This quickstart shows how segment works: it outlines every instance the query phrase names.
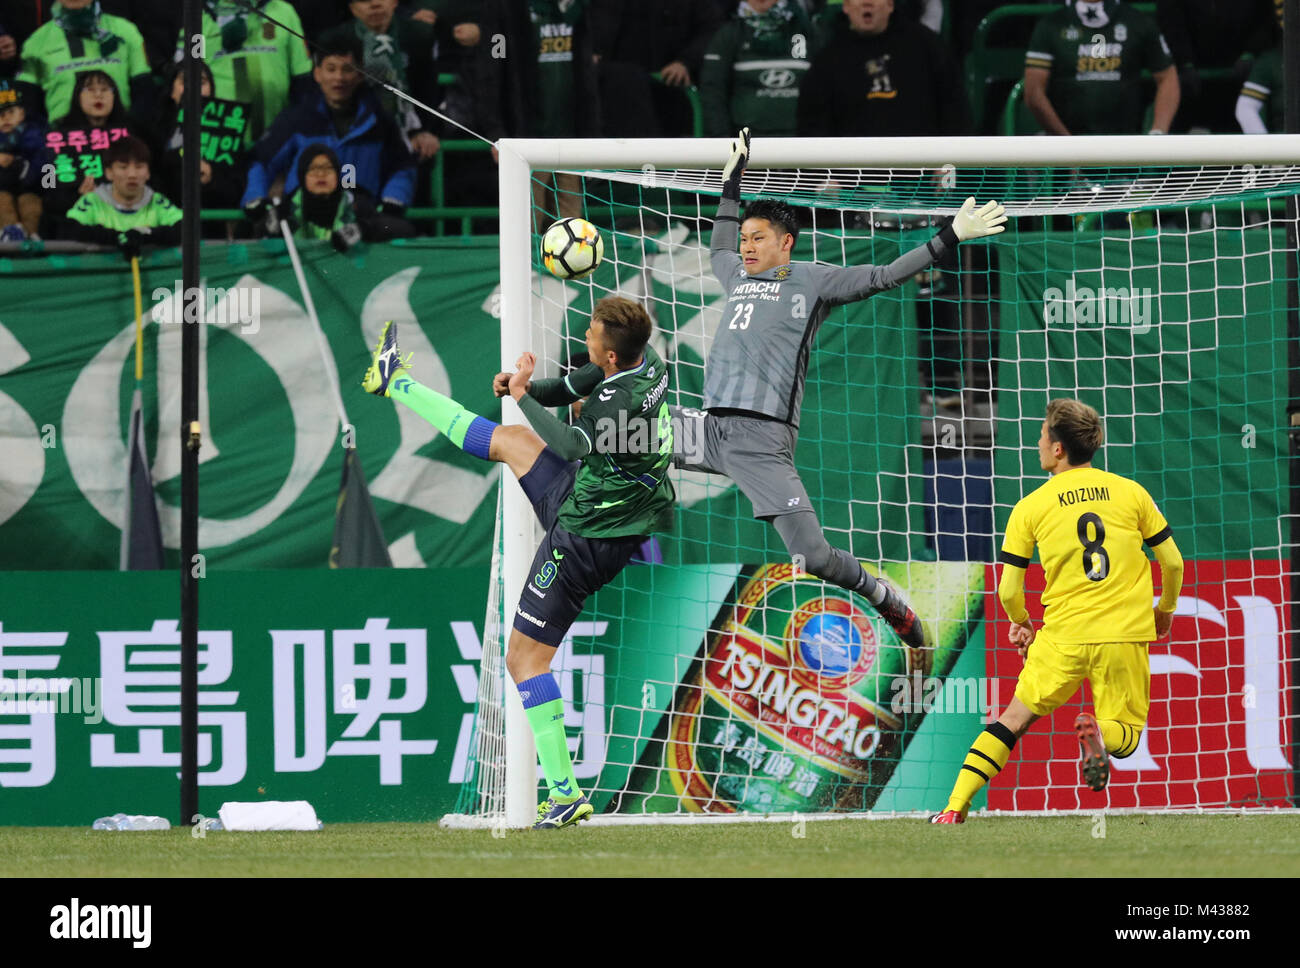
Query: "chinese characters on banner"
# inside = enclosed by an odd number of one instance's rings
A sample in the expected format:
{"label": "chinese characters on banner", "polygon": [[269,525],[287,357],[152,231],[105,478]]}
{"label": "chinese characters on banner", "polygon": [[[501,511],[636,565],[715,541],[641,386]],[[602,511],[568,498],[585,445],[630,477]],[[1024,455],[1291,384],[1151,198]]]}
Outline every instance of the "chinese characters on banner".
{"label": "chinese characters on banner", "polygon": [[37,787],[47,785],[53,777],[56,766],[55,723],[57,706],[50,704],[49,693],[60,691],[64,683],[42,677],[28,678],[28,673],[46,674],[56,671],[61,657],[59,650],[66,644],[67,633],[6,631],[0,623],[0,740],[6,741],[0,747],[0,787]]}
{"label": "chinese characters on banner", "polygon": [[[230,787],[245,781],[249,764],[249,712],[273,725],[270,739],[275,773],[314,773],[331,757],[374,757],[379,786],[401,786],[409,756],[433,756],[441,742],[428,724],[430,704],[445,707],[449,699],[463,703],[447,782],[454,784],[466,779],[482,648],[473,622],[449,623],[462,661],[431,672],[426,628],[392,628],[387,618],[368,618],[360,628],[263,630],[271,646],[270,716],[254,699],[268,695],[264,686],[239,690],[236,681],[249,685],[249,669],[238,670],[233,630],[200,629],[198,663],[199,706],[198,767],[201,786]],[[180,631],[176,620],[154,620],[148,629],[97,632],[99,659],[98,679],[54,678],[70,633],[6,631],[0,624],[0,741],[0,786],[44,787],[54,779],[59,765],[55,730],[59,712],[83,713],[88,724],[90,768],[180,768]],[[577,776],[597,777],[605,764],[605,692],[603,656],[573,652],[573,636],[601,636],[608,622],[577,622],[560,646],[556,664]],[[246,644],[239,654],[251,662],[255,651]],[[81,725],[71,719],[65,730]]]}

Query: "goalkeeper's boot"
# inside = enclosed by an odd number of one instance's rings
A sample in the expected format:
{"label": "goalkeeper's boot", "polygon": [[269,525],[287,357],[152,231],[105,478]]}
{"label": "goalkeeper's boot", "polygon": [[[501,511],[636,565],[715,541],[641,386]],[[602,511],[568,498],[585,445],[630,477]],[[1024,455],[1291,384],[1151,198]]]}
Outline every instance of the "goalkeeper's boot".
{"label": "goalkeeper's boot", "polygon": [[371,364],[365,374],[362,386],[367,392],[381,396],[387,396],[390,384],[394,377],[409,366],[412,353],[402,360],[397,343],[397,327],[395,322],[389,321],[385,325],[373,354]]}
{"label": "goalkeeper's boot", "polygon": [[580,796],[577,800],[565,802],[549,798],[539,806],[538,817],[532,828],[536,830],[561,828],[567,826],[574,826],[592,816],[594,809],[585,796]]}
{"label": "goalkeeper's boot", "polygon": [[885,590],[885,598],[875,608],[896,632],[908,648],[908,672],[918,670],[925,674],[930,672],[933,656],[927,642],[922,624],[916,614],[895,588],[887,582],[877,579],[878,584]]}
{"label": "goalkeeper's boot", "polygon": [[1102,792],[1108,784],[1109,760],[1096,719],[1091,714],[1081,713],[1075,720],[1075,729],[1081,748],[1081,761],[1080,766],[1083,783],[1095,792]]}
{"label": "goalkeeper's boot", "polygon": [[964,824],[966,817],[966,811],[946,810],[931,817],[929,822],[933,824]]}

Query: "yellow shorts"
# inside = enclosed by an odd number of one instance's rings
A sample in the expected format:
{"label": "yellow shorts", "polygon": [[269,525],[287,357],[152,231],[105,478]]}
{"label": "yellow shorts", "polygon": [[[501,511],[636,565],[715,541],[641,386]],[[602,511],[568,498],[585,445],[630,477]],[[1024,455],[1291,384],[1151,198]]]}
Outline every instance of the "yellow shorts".
{"label": "yellow shorts", "polygon": [[1096,719],[1113,720],[1141,729],[1146,725],[1150,702],[1150,674],[1147,642],[1129,642],[1085,644],[1053,642],[1041,629],[1029,649],[1015,692],[1016,697],[1035,714],[1045,717],[1071,698],[1086,678],[1091,684]]}

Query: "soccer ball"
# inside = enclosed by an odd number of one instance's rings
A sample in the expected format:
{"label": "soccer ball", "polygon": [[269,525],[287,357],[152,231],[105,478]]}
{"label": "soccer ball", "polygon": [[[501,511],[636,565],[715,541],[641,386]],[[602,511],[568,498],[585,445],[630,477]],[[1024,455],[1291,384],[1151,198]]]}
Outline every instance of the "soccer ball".
{"label": "soccer ball", "polygon": [[585,219],[571,217],[561,219],[550,226],[543,235],[541,246],[542,261],[547,270],[560,279],[577,279],[589,275],[600,263],[603,257],[603,240],[597,228]]}

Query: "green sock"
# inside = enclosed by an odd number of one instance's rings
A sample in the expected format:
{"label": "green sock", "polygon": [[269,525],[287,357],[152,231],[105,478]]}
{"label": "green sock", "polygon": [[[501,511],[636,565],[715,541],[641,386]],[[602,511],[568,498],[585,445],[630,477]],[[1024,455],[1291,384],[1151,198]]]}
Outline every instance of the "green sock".
{"label": "green sock", "polygon": [[394,379],[388,391],[389,397],[406,405],[445,434],[452,443],[468,453],[488,460],[491,435],[498,425],[494,422],[470,412],[455,401],[415,381],[405,373]]}
{"label": "green sock", "polygon": [[[525,708],[535,739],[539,759],[548,783],[549,795],[558,801],[571,801],[583,795],[574,773],[565,734],[563,700],[558,698]],[[522,682],[521,689],[528,684]]]}

